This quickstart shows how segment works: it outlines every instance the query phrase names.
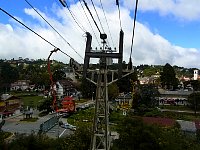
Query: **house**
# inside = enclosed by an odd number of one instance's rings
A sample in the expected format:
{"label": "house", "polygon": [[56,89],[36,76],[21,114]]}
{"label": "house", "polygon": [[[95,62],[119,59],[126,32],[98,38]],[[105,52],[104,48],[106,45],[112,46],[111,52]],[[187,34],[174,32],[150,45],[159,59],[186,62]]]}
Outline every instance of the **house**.
{"label": "house", "polygon": [[74,84],[71,80],[60,80],[56,82],[56,92],[58,97],[61,98],[65,96],[75,96],[77,92],[77,91]]}
{"label": "house", "polygon": [[181,120],[177,120],[178,123],[180,124],[181,130],[184,135],[195,136],[196,135],[197,127],[196,122],[190,121]]}
{"label": "house", "polygon": [[16,90],[22,90],[23,91],[29,88],[34,88],[32,86],[30,87],[29,83],[31,82],[28,80],[19,80],[13,83],[11,83],[10,91],[11,89],[11,91]]}
{"label": "house", "polygon": [[138,78],[138,79],[140,83],[141,84],[148,84],[149,82],[149,77],[145,77],[141,78]]}
{"label": "house", "polygon": [[119,108],[126,109],[130,108],[131,106],[132,108],[132,101],[133,101],[131,93],[126,93],[128,94],[121,93],[115,100],[116,104]]}
{"label": "house", "polygon": [[159,105],[186,105],[188,104],[187,99],[188,101],[188,96],[194,91],[182,91],[184,90],[176,91],[170,91],[162,89],[159,89],[160,97],[159,95],[158,101]]}
{"label": "house", "polygon": [[0,114],[3,114],[4,116],[11,115],[15,113],[16,113],[20,112],[18,111],[21,107],[22,103],[20,98],[19,97],[7,94],[3,94],[1,97],[0,104]]}
{"label": "house", "polygon": [[69,67],[65,67],[65,68],[61,70],[65,73],[66,78],[69,78],[74,82],[78,81],[76,79],[76,77],[75,72],[73,68]]}
{"label": "house", "polygon": [[151,84],[155,83],[155,81],[161,76],[159,75],[153,75],[150,77],[146,77],[138,78],[138,79],[141,85],[142,84]]}

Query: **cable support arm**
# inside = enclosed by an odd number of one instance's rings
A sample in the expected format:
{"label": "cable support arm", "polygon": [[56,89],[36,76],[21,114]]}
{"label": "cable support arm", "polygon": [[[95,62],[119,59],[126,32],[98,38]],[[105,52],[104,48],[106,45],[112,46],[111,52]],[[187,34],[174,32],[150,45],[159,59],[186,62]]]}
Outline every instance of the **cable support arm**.
{"label": "cable support arm", "polygon": [[124,75],[120,78],[116,79],[111,82],[110,82],[107,84],[108,86],[113,83],[114,83],[123,78],[135,72],[133,71],[131,71],[131,72]]}

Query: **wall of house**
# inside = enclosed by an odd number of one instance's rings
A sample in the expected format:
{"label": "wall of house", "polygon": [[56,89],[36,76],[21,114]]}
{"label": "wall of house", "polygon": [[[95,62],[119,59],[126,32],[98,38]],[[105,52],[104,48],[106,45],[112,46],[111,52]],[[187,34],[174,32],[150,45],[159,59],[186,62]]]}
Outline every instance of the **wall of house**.
{"label": "wall of house", "polygon": [[173,97],[159,97],[158,100],[159,105],[187,105],[188,104],[187,99],[187,98]]}

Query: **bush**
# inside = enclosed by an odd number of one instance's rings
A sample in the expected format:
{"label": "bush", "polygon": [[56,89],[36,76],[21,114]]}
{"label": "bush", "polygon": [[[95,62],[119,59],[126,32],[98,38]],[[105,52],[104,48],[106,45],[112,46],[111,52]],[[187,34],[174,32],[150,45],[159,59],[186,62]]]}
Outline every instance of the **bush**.
{"label": "bush", "polygon": [[200,129],[197,129],[196,134],[196,138],[199,143],[200,141]]}
{"label": "bush", "polygon": [[161,116],[161,112],[157,109],[155,108],[150,111],[145,113],[144,116],[149,117],[156,117]]}

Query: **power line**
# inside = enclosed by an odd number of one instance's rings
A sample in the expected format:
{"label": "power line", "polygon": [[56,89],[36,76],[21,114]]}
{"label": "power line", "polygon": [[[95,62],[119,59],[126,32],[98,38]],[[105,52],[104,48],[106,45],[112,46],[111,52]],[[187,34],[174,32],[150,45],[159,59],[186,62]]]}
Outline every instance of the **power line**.
{"label": "power line", "polygon": [[[93,0],[90,0],[95,11],[98,19],[101,27],[103,31],[103,33],[105,33],[104,29],[99,16],[95,6],[93,2]],[[106,38],[108,45],[110,45],[107,39]]]}
{"label": "power line", "polygon": [[94,4],[93,1],[94,0],[90,0],[92,3],[94,9],[96,13],[98,19],[100,23],[102,29],[104,33],[105,33],[101,22],[98,14]]}
{"label": "power line", "polygon": [[101,5],[104,15],[108,28],[111,39],[113,46],[114,48],[114,43],[112,38],[110,30],[107,19],[105,13],[102,3],[102,1],[100,0]]}
{"label": "power line", "polygon": [[90,14],[93,20],[93,21],[95,24],[100,34],[101,34],[101,32],[92,14],[86,2],[84,1],[86,0],[83,0],[83,1],[85,5],[85,6]]}
{"label": "power line", "polygon": [[1,8],[0,9],[2,11],[16,21],[22,25],[35,34],[48,43],[55,48],[58,48],[50,42],[48,41],[40,35],[27,26],[23,23],[14,17],[6,11]]}
{"label": "power line", "polygon": [[119,17],[120,25],[121,30],[122,28],[121,20],[120,13],[119,0],[116,0],[116,4],[118,7]]}
{"label": "power line", "polygon": [[86,13],[84,8],[81,2],[81,0],[79,0],[80,3],[86,17],[88,21],[94,35],[96,39],[99,46],[100,48],[100,44],[96,35],[90,21],[87,15],[87,13]]}
{"label": "power line", "polygon": [[[86,31],[81,23],[77,23],[79,22],[76,20],[78,20],[75,16],[74,14],[70,9],[66,1],[64,0],[59,0],[64,7],[68,7],[67,8],[73,19],[82,31],[85,33]],[[81,24],[81,25],[80,26],[80,24]]]}
{"label": "power line", "polygon": [[36,32],[20,21],[6,11],[4,9],[0,8],[0,10],[16,21],[22,25],[30,31],[32,32],[39,37],[52,46],[56,49],[57,49],[64,54],[68,56],[68,57],[74,59],[72,57],[58,48],[53,44],[40,35]]}
{"label": "power line", "polygon": [[75,53],[79,55],[79,58],[80,56],[83,60],[83,57],[74,49],[76,48],[73,48],[69,42],[55,29],[42,15],[32,6],[34,5],[32,5],[26,0],[25,0],[31,8],[33,8],[36,13],[50,26],[63,40],[75,51]]}
{"label": "power line", "polygon": [[130,59],[132,54],[133,43],[135,32],[135,28],[136,18],[137,12],[138,0],[136,0],[135,10],[134,19],[133,32],[132,39],[131,48]]}

